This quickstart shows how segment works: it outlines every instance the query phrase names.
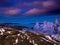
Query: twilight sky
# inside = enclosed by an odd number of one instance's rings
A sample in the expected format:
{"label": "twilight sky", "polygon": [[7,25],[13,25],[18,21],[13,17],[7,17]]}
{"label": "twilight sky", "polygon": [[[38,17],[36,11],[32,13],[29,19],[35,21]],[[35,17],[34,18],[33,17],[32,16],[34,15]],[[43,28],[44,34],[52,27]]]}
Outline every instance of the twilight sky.
{"label": "twilight sky", "polygon": [[9,15],[21,15],[19,16],[23,15],[25,16],[29,16],[32,15],[30,16],[35,15],[39,15],[49,13],[60,13],[60,0],[0,0],[0,14]]}
{"label": "twilight sky", "polygon": [[[0,0],[0,21],[2,23],[2,22],[19,22],[19,19],[22,24],[22,22],[29,22],[30,19],[32,20],[31,22],[34,21],[34,20],[31,19],[33,15],[35,17],[37,16],[41,17],[42,16],[42,17],[46,15],[49,15],[50,16],[51,15],[52,16],[52,15],[56,15],[54,18],[54,20],[55,18],[59,18],[60,19],[59,16],[57,16],[57,15],[60,15],[60,0]],[[30,17],[31,16],[31,18],[26,18],[24,16],[29,16]],[[34,18],[34,19],[37,19],[37,18]],[[27,19],[27,20],[24,20],[24,19]],[[56,16],[57,16],[57,17]],[[44,18],[45,19],[45,18]],[[29,19],[29,20],[28,19]],[[41,20],[41,19],[40,20]]]}

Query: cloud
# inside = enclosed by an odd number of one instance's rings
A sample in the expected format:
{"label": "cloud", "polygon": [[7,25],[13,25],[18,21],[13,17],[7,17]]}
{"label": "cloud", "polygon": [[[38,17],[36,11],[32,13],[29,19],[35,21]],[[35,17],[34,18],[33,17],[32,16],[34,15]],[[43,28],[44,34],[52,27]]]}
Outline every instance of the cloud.
{"label": "cloud", "polygon": [[9,7],[13,5],[13,1],[9,0],[0,0],[0,7]]}
{"label": "cloud", "polygon": [[[40,1],[35,1],[28,3],[30,2],[24,2],[22,5],[23,8],[26,7],[32,8],[30,7],[35,8],[47,8],[52,9],[50,8],[55,8],[59,7],[60,3],[59,5],[56,1],[52,0],[49,0],[45,1],[42,2]],[[21,8],[21,5],[20,6]]]}
{"label": "cloud", "polygon": [[[22,11],[22,14],[24,14],[24,15],[38,15],[38,14],[44,14],[49,12],[56,11],[56,10],[58,11],[60,9],[60,3],[57,2],[60,2],[60,0],[44,0],[42,1],[42,0],[34,0],[33,1],[31,0],[31,2],[29,2],[30,0],[28,1],[27,0],[24,1],[24,0],[23,1],[22,0],[19,0],[20,2],[17,1],[17,0],[15,0],[15,2],[14,2],[14,0],[13,1],[12,0],[9,0],[9,1],[6,0],[5,2],[4,0],[2,1],[2,4],[8,4],[8,2],[11,3],[12,5],[14,4],[15,5],[15,8],[11,8],[13,6],[9,7],[7,6],[6,8],[5,7],[3,8],[2,9],[0,8],[0,13],[6,14],[6,15],[16,15],[20,13],[21,14],[21,11]],[[26,9],[27,10],[28,9],[28,11],[26,12],[26,11],[23,10],[23,9]],[[17,3],[15,4],[15,2]],[[25,11],[23,12],[23,11]],[[22,1],[22,2],[21,1]],[[21,3],[20,3],[21,2]],[[13,3],[13,4],[12,3]],[[4,5],[3,5],[4,6]],[[6,6],[6,5],[5,5]],[[14,6],[13,7],[14,7]],[[58,9],[58,10],[57,9]],[[22,11],[23,10],[23,11]]]}
{"label": "cloud", "polygon": [[38,8],[39,5],[39,7],[42,6],[42,2],[34,1],[32,2],[25,2],[21,4],[18,4],[17,7],[22,8]]}
{"label": "cloud", "polygon": [[42,3],[44,8],[51,9],[57,8],[57,3],[53,1],[46,1]]}
{"label": "cloud", "polygon": [[43,14],[49,11],[45,9],[43,9],[34,8],[30,10],[25,13],[25,15],[29,16],[30,15],[34,15]]}
{"label": "cloud", "polygon": [[10,8],[12,7],[8,8],[0,8],[0,12],[1,14],[10,15],[16,15],[21,13],[21,9],[15,8]]}
{"label": "cloud", "polygon": [[[26,6],[26,7],[32,7],[31,9],[24,13],[25,15],[39,15],[39,14],[51,13],[51,12],[53,13],[54,12],[57,13],[56,10],[59,11],[60,8],[59,4],[55,0],[47,0],[48,1],[38,2],[38,1],[35,1],[31,3],[24,3],[24,6]],[[58,8],[59,8],[59,9]],[[58,10],[57,9],[58,9]]]}
{"label": "cloud", "polygon": [[3,13],[10,15],[15,15],[19,13],[21,11],[18,9],[11,9],[7,10]]}

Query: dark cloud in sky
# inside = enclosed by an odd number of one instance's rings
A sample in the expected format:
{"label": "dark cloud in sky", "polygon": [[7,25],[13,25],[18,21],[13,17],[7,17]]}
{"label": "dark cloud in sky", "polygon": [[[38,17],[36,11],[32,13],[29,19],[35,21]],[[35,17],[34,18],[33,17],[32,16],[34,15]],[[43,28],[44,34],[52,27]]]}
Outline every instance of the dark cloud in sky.
{"label": "dark cloud in sky", "polygon": [[[0,0],[0,13],[2,13],[6,15],[13,15],[17,14],[17,16],[19,12],[21,15],[35,15],[40,14],[38,15],[42,14],[53,13],[60,13],[60,0]],[[20,12],[24,11],[23,12],[23,13]],[[6,11],[6,9],[7,9],[7,10]],[[23,11],[23,9],[24,9],[24,10]],[[25,11],[26,10],[28,11]],[[11,14],[11,12],[12,12],[12,13]],[[35,12],[37,13],[34,13]]]}
{"label": "dark cloud in sky", "polygon": [[13,5],[11,1],[9,0],[10,1],[6,0],[0,0],[0,7],[9,7]]}

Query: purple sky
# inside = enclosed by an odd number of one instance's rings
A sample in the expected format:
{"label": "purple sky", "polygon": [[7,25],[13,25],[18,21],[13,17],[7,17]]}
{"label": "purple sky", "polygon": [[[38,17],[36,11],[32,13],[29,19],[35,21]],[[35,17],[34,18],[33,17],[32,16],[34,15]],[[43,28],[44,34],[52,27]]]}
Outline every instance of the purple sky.
{"label": "purple sky", "polygon": [[9,16],[19,15],[22,16],[22,15],[27,16],[38,15],[50,13],[60,13],[60,0],[0,0],[0,14],[6,15]]}

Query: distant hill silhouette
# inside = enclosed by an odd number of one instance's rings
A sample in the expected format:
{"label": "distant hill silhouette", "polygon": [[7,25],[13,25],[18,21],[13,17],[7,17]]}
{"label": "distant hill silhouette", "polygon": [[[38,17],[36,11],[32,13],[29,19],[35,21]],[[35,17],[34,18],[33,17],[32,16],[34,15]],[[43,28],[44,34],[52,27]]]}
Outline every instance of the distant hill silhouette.
{"label": "distant hill silhouette", "polygon": [[0,27],[9,27],[21,30],[21,29],[25,28],[29,28],[25,26],[21,26],[17,23],[0,23]]}

